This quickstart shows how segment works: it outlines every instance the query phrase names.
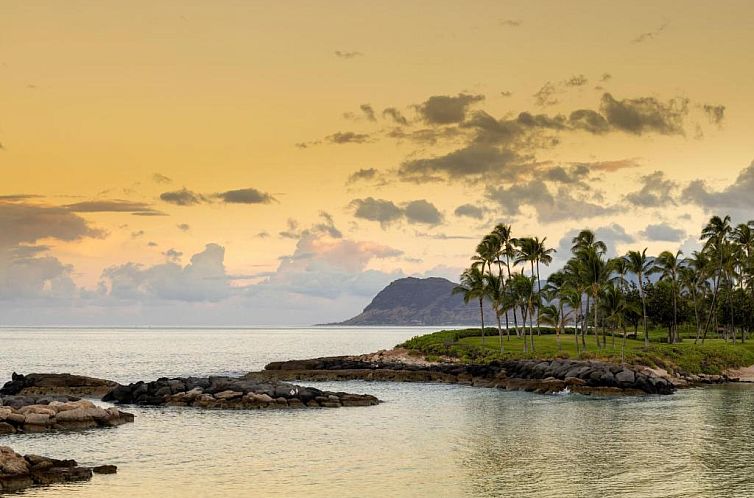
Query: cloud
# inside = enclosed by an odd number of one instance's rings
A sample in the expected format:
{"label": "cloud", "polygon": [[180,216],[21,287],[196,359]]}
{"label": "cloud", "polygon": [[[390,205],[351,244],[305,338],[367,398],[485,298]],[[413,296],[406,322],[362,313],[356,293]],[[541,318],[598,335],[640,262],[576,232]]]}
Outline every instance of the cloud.
{"label": "cloud", "polygon": [[580,75],[575,75],[563,82],[564,85],[570,87],[580,87],[585,85],[588,83],[588,79],[582,74],[578,74]]}
{"label": "cloud", "polygon": [[392,119],[396,124],[403,125],[408,125],[408,121],[399,110],[393,107],[389,107],[384,109],[382,113],[383,117],[388,117]]}
{"label": "cloud", "polygon": [[557,90],[553,84],[548,81],[533,95],[535,100],[535,104],[540,107],[545,107],[554,105],[558,103],[558,99],[555,97]]}
{"label": "cloud", "polygon": [[339,58],[346,59],[351,59],[365,55],[363,53],[356,51],[346,51],[336,50],[335,52],[334,50],[334,55]]}
{"label": "cloud", "polygon": [[144,230],[140,230],[131,233],[131,238],[138,238],[144,235],[145,234]]}
{"label": "cloud", "polygon": [[168,261],[175,262],[179,262],[183,254],[183,252],[177,250],[172,248],[170,248],[162,253],[167,259]]}
{"label": "cloud", "polygon": [[551,167],[544,170],[539,176],[546,181],[565,184],[582,184],[585,188],[589,187],[581,182],[587,178],[591,171],[590,167],[584,164],[576,164],[578,165],[562,166],[560,165]]}
{"label": "cloud", "polygon": [[497,21],[499,25],[505,27],[518,27],[522,24],[522,20],[512,19],[501,19]]}
{"label": "cloud", "polygon": [[681,229],[675,228],[666,223],[661,223],[657,224],[650,224],[639,234],[644,238],[650,241],[656,241],[679,242],[686,237],[686,232]]}
{"label": "cloud", "polygon": [[394,222],[403,218],[404,214],[403,210],[391,201],[380,199],[376,199],[372,197],[368,197],[363,199],[353,199],[349,205],[354,211],[354,216],[361,219],[379,222],[384,227]]}
{"label": "cloud", "polygon": [[580,109],[572,112],[569,116],[568,121],[571,127],[578,130],[583,130],[593,134],[603,134],[610,131],[610,126],[606,118],[599,113],[590,109]]}
{"label": "cloud", "polygon": [[49,238],[64,241],[73,241],[85,238],[102,238],[106,235],[104,231],[91,227],[87,221],[67,208],[32,204],[0,202],[0,248],[16,246],[21,243],[33,243],[39,240]]}
{"label": "cloud", "polygon": [[423,181],[441,179],[438,175],[447,176],[450,180],[465,179],[492,174],[496,176],[515,176],[517,168],[523,160],[514,152],[487,145],[473,144],[444,155],[432,158],[420,159],[414,159],[403,162],[398,169],[398,176],[404,180],[413,181]]}
{"label": "cloud", "polygon": [[153,241],[149,241],[147,244],[148,247],[157,247],[159,244],[157,242]]}
{"label": "cloud", "polygon": [[155,173],[152,175],[152,179],[154,183],[163,184],[167,184],[172,183],[172,179],[166,176],[159,173]]}
{"label": "cloud", "polygon": [[640,189],[625,195],[625,200],[630,203],[639,207],[654,208],[668,205],[675,204],[672,193],[677,187],[677,183],[671,180],[666,178],[664,172],[660,171],[656,171],[640,178],[642,185]]}
{"label": "cloud", "polygon": [[253,188],[245,188],[243,189],[231,190],[219,193],[215,195],[218,198],[223,202],[227,203],[244,204],[268,204],[277,200],[270,194]]}
{"label": "cloud", "polygon": [[375,111],[374,111],[373,107],[369,104],[361,104],[360,109],[366,118],[370,121],[376,121]]}
{"label": "cloud", "polygon": [[631,41],[636,44],[655,39],[658,36],[667,28],[669,22],[665,22],[656,29],[652,31],[642,33]]}
{"label": "cloud", "polygon": [[426,123],[433,125],[441,125],[455,123],[459,123],[463,121],[470,106],[485,99],[483,95],[473,95],[460,93],[456,96],[431,96],[424,102],[416,107],[419,114]]}
{"label": "cloud", "polygon": [[423,199],[408,202],[404,208],[404,214],[409,223],[419,224],[436,225],[443,223],[443,215],[433,204]]}
{"label": "cloud", "polygon": [[217,244],[207,244],[202,252],[192,255],[190,263],[183,267],[173,262],[145,267],[135,263],[127,263],[106,268],[102,273],[100,280],[100,291],[113,298],[129,301],[173,300],[195,302],[205,301],[216,302],[228,297],[231,291],[224,265],[225,248]]}
{"label": "cloud", "polygon": [[598,204],[583,196],[576,197],[567,189],[563,187],[556,188],[553,192],[542,180],[532,180],[528,182],[515,184],[509,187],[496,187],[488,186],[485,193],[486,198],[496,203],[504,215],[512,216],[521,214],[521,206],[529,206],[535,209],[539,221],[545,223],[567,220],[576,220],[601,216],[615,213],[618,208]]}
{"label": "cloud", "polygon": [[[619,254],[617,247],[620,244],[630,244],[637,241],[632,235],[628,234],[623,226],[617,223],[613,223],[609,225],[599,227],[593,230],[597,239],[605,242],[608,248],[608,256],[613,257]],[[567,232],[559,242],[556,255],[557,260],[550,266],[559,267],[570,257],[571,252],[572,239],[582,230],[578,229],[574,229]]]}
{"label": "cloud", "polygon": [[454,210],[454,214],[459,217],[467,217],[480,220],[484,217],[484,212],[483,208],[476,206],[472,204],[464,204],[459,206]]}
{"label": "cloud", "polygon": [[190,206],[202,203],[207,200],[203,195],[184,188],[180,189],[180,190],[161,193],[159,198],[163,201],[180,206]]}
{"label": "cloud", "polygon": [[37,300],[44,300],[57,299],[68,300],[75,297],[78,291],[71,277],[73,269],[70,265],[66,265],[56,258],[51,256],[35,257],[46,249],[42,246],[32,247],[25,246],[16,251],[0,251],[0,301],[6,301],[9,306],[15,308],[18,302],[30,300],[37,305],[41,304]]}
{"label": "cloud", "polygon": [[724,122],[726,106],[722,105],[718,105],[704,104],[702,108],[706,115],[710,123],[721,127],[723,120]]}
{"label": "cloud", "polygon": [[689,183],[682,193],[681,198],[682,202],[696,204],[708,211],[716,209],[736,209],[749,210],[754,208],[754,172],[754,161],[749,166],[741,171],[734,182],[721,190],[717,191],[711,189],[704,180],[698,179]]}
{"label": "cloud", "polygon": [[73,212],[85,212],[89,213],[98,212],[124,212],[142,215],[163,215],[165,214],[154,209],[148,204],[141,202],[136,202],[121,200],[103,200],[101,201],[87,201],[65,205],[65,208]]}
{"label": "cloud", "polygon": [[514,94],[510,91],[501,91],[500,94],[503,97],[510,97]]}
{"label": "cloud", "polygon": [[626,132],[639,135],[650,132],[666,135],[684,135],[683,122],[688,112],[688,99],[675,98],[663,103],[653,97],[617,100],[609,93],[605,93],[602,98],[601,105],[601,110],[610,125],[615,128]]}
{"label": "cloud", "polygon": [[368,168],[366,169],[360,169],[351,174],[347,179],[346,184],[348,185],[356,183],[360,181],[370,181],[375,179],[378,174],[378,170],[374,168]]}
{"label": "cloud", "polygon": [[299,223],[294,218],[289,218],[287,221],[287,228],[279,233],[279,236],[283,238],[297,239],[301,237],[301,232],[299,229]]}
{"label": "cloud", "polygon": [[183,224],[178,224],[177,227],[180,230],[184,232],[186,232],[190,230],[190,225],[185,223],[181,223]]}

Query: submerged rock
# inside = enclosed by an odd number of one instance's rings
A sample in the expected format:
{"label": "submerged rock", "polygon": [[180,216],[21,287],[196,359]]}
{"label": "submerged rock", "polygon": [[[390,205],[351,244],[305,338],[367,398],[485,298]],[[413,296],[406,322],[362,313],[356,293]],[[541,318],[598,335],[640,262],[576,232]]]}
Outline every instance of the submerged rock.
{"label": "submerged rock", "polygon": [[64,482],[91,480],[93,472],[106,467],[108,473],[115,473],[118,469],[113,465],[109,465],[92,468],[78,466],[76,460],[59,460],[37,455],[28,455],[22,456],[6,446],[0,446],[0,493],[16,492],[35,485],[47,485]]}
{"label": "submerged rock", "polygon": [[380,401],[372,395],[322,391],[315,388],[305,387],[283,382],[266,380],[260,382],[242,378],[220,377],[190,378],[161,378],[151,382],[139,382],[124,386],[118,386],[104,396],[102,400],[121,404],[187,406],[203,408],[240,409],[360,406],[376,405]]}

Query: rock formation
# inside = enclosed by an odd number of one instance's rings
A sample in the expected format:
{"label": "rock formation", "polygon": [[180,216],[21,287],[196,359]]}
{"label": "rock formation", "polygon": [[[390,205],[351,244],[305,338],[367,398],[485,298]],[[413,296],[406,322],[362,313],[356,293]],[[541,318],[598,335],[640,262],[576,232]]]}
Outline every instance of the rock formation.
{"label": "rock formation", "polygon": [[88,396],[94,396],[101,397],[119,384],[113,381],[65,373],[60,374],[48,373],[33,373],[26,375],[18,374],[14,372],[10,381],[5,384],[0,390],[0,395],[63,395],[83,397]]}
{"label": "rock formation", "polygon": [[114,407],[105,409],[97,406],[88,400],[67,401],[29,396],[0,397],[0,434],[9,434],[21,432],[40,432],[56,430],[84,429],[98,427],[111,427],[131,422],[135,419],[132,414],[121,411]]}

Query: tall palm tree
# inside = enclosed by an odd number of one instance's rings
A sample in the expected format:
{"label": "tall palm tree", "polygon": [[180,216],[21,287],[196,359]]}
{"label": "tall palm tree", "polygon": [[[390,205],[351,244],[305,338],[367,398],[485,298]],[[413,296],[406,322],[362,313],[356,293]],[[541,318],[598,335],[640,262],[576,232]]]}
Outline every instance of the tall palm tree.
{"label": "tall palm tree", "polygon": [[673,324],[669,336],[669,343],[673,343],[680,342],[680,337],[678,331],[677,315],[678,309],[678,299],[679,277],[680,270],[683,265],[683,261],[681,257],[683,253],[680,250],[675,253],[668,251],[664,251],[656,258],[652,273],[659,273],[661,280],[665,280],[670,281],[672,288],[673,312]]}
{"label": "tall palm tree", "polygon": [[487,292],[487,297],[490,301],[494,310],[499,334],[499,339],[500,353],[504,352],[503,338],[503,334],[500,317],[501,314],[507,310],[505,309],[507,301],[506,289],[502,278],[493,274],[485,275],[485,279]]}
{"label": "tall palm tree", "polygon": [[[526,310],[526,315],[531,316],[533,312],[533,302],[536,292],[534,282],[534,277],[530,277],[522,274],[517,274],[513,276],[511,283],[511,291],[516,297],[517,301],[522,308]],[[524,326],[524,352],[529,351],[534,353],[535,349],[532,326],[532,321],[530,318],[529,327],[529,336],[530,344],[527,348],[526,333],[526,329]]]}
{"label": "tall palm tree", "polygon": [[[579,252],[576,256],[583,271],[584,280],[587,285],[587,294],[593,300],[594,332],[598,348],[601,348],[605,344],[600,344],[598,332],[599,320],[598,314],[599,310],[598,300],[603,289],[609,277],[610,269],[603,256],[604,252],[601,252],[597,246],[591,246]],[[603,341],[607,340],[603,333]]]}
{"label": "tall palm tree", "polygon": [[685,263],[680,274],[682,284],[686,289],[692,300],[694,308],[696,328],[695,344],[699,342],[701,331],[701,316],[699,308],[699,303],[704,303],[706,299],[708,286],[708,280],[711,275],[711,264],[707,253],[702,251],[694,251],[691,256],[686,258]]}
{"label": "tall palm tree", "polygon": [[471,267],[463,272],[460,279],[460,284],[453,288],[452,294],[462,294],[464,302],[467,304],[473,299],[477,299],[479,303],[481,324],[482,344],[484,344],[485,331],[484,318],[484,300],[487,295],[487,290],[485,277],[483,271],[477,266],[472,265]]}
{"label": "tall palm tree", "polygon": [[704,249],[708,252],[717,256],[718,265],[714,281],[712,299],[710,310],[703,334],[702,342],[704,342],[709,327],[713,319],[716,315],[717,303],[723,271],[723,247],[727,242],[732,232],[731,221],[730,215],[725,217],[713,216],[702,230],[701,239],[706,241]]}
{"label": "tall palm tree", "polygon": [[652,261],[646,255],[647,248],[640,252],[635,250],[629,251],[624,258],[627,262],[628,270],[636,276],[638,280],[638,288],[642,304],[642,308],[644,332],[644,342],[645,346],[649,346],[648,325],[648,318],[646,304],[646,296],[644,290],[644,277],[648,274],[652,267]]}
{"label": "tall palm tree", "polygon": [[[541,289],[540,267],[540,263],[549,266],[553,259],[552,255],[558,252],[553,248],[547,248],[545,243],[547,238],[546,236],[541,240],[537,237],[533,237],[532,242],[534,253],[533,255],[536,266],[537,289],[539,297],[538,301],[541,301],[542,287]],[[540,330],[539,311],[537,314],[537,325],[538,335],[540,335]]]}
{"label": "tall palm tree", "polygon": [[624,294],[618,286],[614,285],[608,285],[604,288],[602,301],[600,308],[604,311],[607,321],[613,325],[612,329],[612,344],[614,350],[615,348],[615,328],[621,329],[623,334],[621,349],[621,361],[623,364],[625,357],[625,348],[627,331],[623,319],[626,313],[633,310],[632,306],[625,298]]}

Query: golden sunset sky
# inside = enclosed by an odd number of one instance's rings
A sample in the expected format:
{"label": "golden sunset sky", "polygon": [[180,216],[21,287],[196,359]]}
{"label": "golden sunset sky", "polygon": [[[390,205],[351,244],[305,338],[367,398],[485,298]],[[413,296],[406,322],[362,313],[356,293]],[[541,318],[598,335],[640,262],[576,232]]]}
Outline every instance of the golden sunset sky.
{"label": "golden sunset sky", "polygon": [[514,235],[544,235],[553,248],[566,247],[574,230],[592,227],[619,254],[630,248],[693,250],[701,226],[712,213],[731,214],[737,222],[754,218],[754,55],[754,4],[748,1],[330,2],[175,1],[146,2],[4,1],[0,13],[0,324],[218,325],[297,324],[340,320],[359,312],[385,284],[404,275],[457,277],[481,236],[499,221],[513,224]]}

